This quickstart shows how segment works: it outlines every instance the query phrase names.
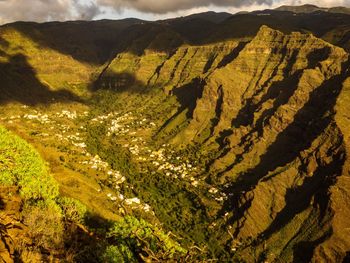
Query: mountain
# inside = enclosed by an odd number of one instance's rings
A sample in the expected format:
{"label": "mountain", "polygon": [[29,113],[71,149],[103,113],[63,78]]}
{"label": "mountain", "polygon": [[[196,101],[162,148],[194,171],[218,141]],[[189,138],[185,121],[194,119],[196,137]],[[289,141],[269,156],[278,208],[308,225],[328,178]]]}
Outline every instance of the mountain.
{"label": "mountain", "polygon": [[307,5],[297,6],[287,6],[285,5],[277,8],[274,10],[281,11],[286,11],[296,13],[305,13],[322,12],[339,13],[346,14],[350,14],[350,9],[345,7],[335,7],[327,8],[319,7],[314,5],[306,4]]}
{"label": "mountain", "polygon": [[[133,72],[138,85],[163,87],[166,92],[175,95],[183,104],[162,129],[161,133],[170,137],[173,143],[186,145],[194,142],[200,145],[203,152],[216,150],[217,154],[209,166],[210,181],[228,197],[218,215],[228,213],[227,220],[235,223],[231,226],[237,238],[244,240],[251,238],[264,242],[272,242],[274,249],[271,254],[284,256],[287,262],[291,257],[290,249],[294,248],[294,259],[305,261],[311,260],[312,253],[308,259],[297,249],[299,241],[306,237],[305,229],[314,234],[313,240],[341,239],[333,228],[333,222],[325,210],[336,210],[323,196],[332,195],[332,189],[338,187],[336,182],[344,175],[343,166],[346,161],[346,145],[343,139],[343,132],[337,122],[336,104],[347,85],[349,64],[348,55],[345,51],[309,34],[294,33],[287,35],[263,26],[250,42],[228,42],[204,46],[181,47],[169,57],[158,53],[147,52],[141,57],[120,54],[112,62],[101,77],[102,86],[120,89],[126,88],[115,84],[121,82],[123,72]],[[317,250],[332,249],[324,246],[337,246],[337,242],[307,241],[313,242],[315,251],[314,260],[319,260]],[[242,247],[247,256],[252,254],[247,243]],[[330,254],[328,260],[334,260],[339,256]],[[230,246],[241,248],[242,244],[231,243]],[[284,234],[283,242],[279,236],[281,230]],[[318,218],[319,226],[311,218]],[[310,202],[314,208],[309,208]]]}
{"label": "mountain", "polygon": [[171,22],[169,23],[176,21],[188,21],[197,19],[204,20],[214,23],[218,24],[218,23],[222,22],[228,18],[232,16],[232,14],[231,13],[223,12],[219,12],[209,11],[207,12],[206,12],[194,14],[189,15],[184,17],[180,17],[172,19],[165,20],[163,21]]}
{"label": "mountain", "polygon": [[[193,262],[215,260],[223,262],[345,262],[349,260],[350,242],[348,231],[350,181],[349,176],[350,74],[349,47],[350,17],[343,12],[307,5],[231,15],[212,12],[153,22],[134,19],[42,23],[14,23],[0,27],[0,139],[0,188],[0,209],[1,257],[10,262],[14,260],[39,260],[64,261],[72,258],[78,262],[123,262],[176,261]],[[35,178],[42,174],[42,185]],[[42,225],[47,225],[45,233],[41,231]]]}
{"label": "mountain", "polygon": [[327,8],[317,7],[319,6],[308,4],[304,4],[306,5],[296,6],[290,6],[284,5],[277,8],[274,10],[281,11],[286,11],[296,13],[311,13],[319,11],[323,11],[327,12],[328,10]]}

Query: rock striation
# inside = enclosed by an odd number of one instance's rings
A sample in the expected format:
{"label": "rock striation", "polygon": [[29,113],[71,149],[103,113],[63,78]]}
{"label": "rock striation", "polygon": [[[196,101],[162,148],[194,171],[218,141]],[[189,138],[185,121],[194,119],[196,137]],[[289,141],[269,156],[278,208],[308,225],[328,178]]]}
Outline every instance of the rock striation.
{"label": "rock striation", "polygon": [[[168,126],[177,127],[171,138],[174,144],[194,143],[217,154],[207,166],[210,181],[229,196],[217,213],[217,226],[228,235],[218,237],[233,251],[239,250],[247,261],[254,260],[258,254],[272,261],[280,260],[302,262],[339,262],[350,249],[348,234],[350,211],[347,207],[350,187],[348,156],[349,148],[349,102],[350,95],[349,56],[346,51],[310,34],[294,33],[286,34],[263,25],[256,36],[249,42],[228,42],[199,46],[182,46],[169,53],[146,50],[141,56],[125,53],[119,54],[101,75],[102,79],[111,74],[134,73],[137,84],[145,87],[160,86],[169,94],[176,95],[181,103],[187,95],[194,100],[189,104],[184,103],[168,122]],[[163,127],[163,131],[170,133],[168,129]],[[182,118],[185,111],[187,118]]]}

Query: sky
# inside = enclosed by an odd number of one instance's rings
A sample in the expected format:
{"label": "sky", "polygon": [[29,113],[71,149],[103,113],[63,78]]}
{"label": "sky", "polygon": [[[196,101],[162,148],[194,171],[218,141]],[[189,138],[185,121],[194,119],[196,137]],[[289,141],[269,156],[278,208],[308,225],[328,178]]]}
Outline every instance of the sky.
{"label": "sky", "polygon": [[208,11],[221,11],[233,13],[241,11],[249,11],[273,8],[283,5],[290,5],[313,4],[324,7],[339,6],[345,6],[350,7],[350,0],[316,0],[312,1],[304,0],[0,0],[0,24],[16,21],[35,21],[39,22],[52,21],[79,20],[116,19],[120,19],[130,17],[134,17],[147,20],[155,20],[181,16],[185,16],[190,14]]}

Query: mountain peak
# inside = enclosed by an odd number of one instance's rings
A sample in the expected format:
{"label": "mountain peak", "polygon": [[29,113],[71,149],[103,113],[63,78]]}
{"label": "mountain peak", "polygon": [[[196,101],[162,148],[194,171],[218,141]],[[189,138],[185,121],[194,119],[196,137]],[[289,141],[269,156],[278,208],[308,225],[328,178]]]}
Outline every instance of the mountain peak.
{"label": "mountain peak", "polygon": [[283,35],[283,33],[278,30],[272,28],[266,25],[262,25],[257,33],[255,38],[261,39],[265,39],[272,36]]}

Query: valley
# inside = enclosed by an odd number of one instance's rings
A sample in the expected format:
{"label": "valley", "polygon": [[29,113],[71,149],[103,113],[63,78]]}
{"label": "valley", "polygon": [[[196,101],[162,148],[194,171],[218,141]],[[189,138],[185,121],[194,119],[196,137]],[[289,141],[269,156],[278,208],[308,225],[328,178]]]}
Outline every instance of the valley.
{"label": "valley", "polygon": [[[54,262],[348,262],[350,249],[349,228],[350,177],[349,166],[350,84],[348,42],[350,20],[345,10],[299,12],[287,10],[269,10],[229,16],[205,13],[195,16],[152,22],[130,19],[115,21],[104,20],[88,22],[17,23],[0,26],[0,126],[6,138],[16,138],[12,149],[2,137],[4,160],[0,160],[1,187],[5,190],[0,195],[0,230],[14,238],[2,238],[0,244],[0,259],[41,260]],[[38,186],[39,196],[29,197],[21,192],[29,182],[13,168],[21,165],[22,144],[33,148],[47,168],[39,171],[57,182],[57,189],[48,198],[42,192],[45,187]],[[28,205],[32,211],[36,209],[61,211],[61,217],[55,219],[69,235],[54,245],[33,235]],[[8,218],[20,226],[19,231],[6,230]],[[329,19],[329,27],[318,27],[317,20]],[[240,30],[235,26],[239,18],[247,26]],[[21,245],[17,238],[22,235],[27,240]],[[33,179],[39,170],[33,170]],[[261,19],[267,12],[268,19]]]}

